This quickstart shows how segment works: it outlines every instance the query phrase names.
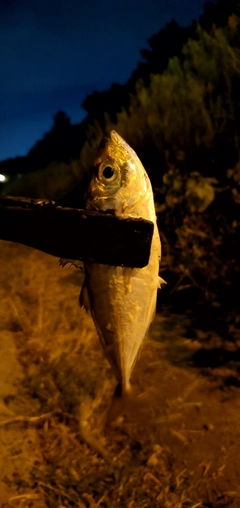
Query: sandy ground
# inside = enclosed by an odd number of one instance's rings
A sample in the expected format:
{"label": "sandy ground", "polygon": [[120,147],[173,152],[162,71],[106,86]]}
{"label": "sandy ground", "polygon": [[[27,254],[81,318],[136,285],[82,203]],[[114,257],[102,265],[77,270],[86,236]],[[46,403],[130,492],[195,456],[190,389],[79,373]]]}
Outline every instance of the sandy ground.
{"label": "sandy ground", "polygon": [[136,395],[125,416],[110,426],[105,425],[107,411],[115,384],[110,368],[104,358],[90,317],[84,315],[76,305],[82,278],[73,268],[60,269],[56,259],[33,250],[5,242],[0,242],[0,290],[1,302],[0,319],[0,507],[57,508],[67,507],[90,508],[136,508],[140,507],[185,508],[199,508],[240,507],[240,416],[239,377],[240,367],[238,343],[233,344],[225,343],[212,331],[195,330],[194,339],[188,337],[189,319],[186,315],[157,314],[134,371],[132,380]]}

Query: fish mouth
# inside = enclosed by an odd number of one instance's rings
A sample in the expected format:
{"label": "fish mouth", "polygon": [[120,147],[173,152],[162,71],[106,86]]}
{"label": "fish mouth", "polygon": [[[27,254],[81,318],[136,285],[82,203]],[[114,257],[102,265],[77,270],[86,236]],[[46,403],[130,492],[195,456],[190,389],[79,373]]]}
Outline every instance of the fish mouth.
{"label": "fish mouth", "polygon": [[98,156],[98,161],[104,152],[111,158],[111,155],[115,160],[116,155],[125,162],[130,162],[135,159],[138,158],[135,152],[119,134],[115,130],[111,130],[109,134],[104,136],[101,140],[98,146],[98,149],[100,153],[100,157]]}
{"label": "fish mouth", "polygon": [[98,149],[101,150],[101,149],[104,150],[107,144],[108,142],[109,144],[110,138],[111,140],[110,136],[104,136],[101,140],[98,146]]}
{"label": "fish mouth", "polygon": [[102,148],[104,149],[106,145],[109,141],[117,142],[121,141],[125,141],[121,137],[115,130],[111,130],[109,134],[104,135],[99,144],[99,148],[101,149]]}
{"label": "fish mouth", "polygon": [[103,136],[98,146],[98,149],[101,150],[105,150],[108,144],[112,142],[112,143],[117,144],[121,143],[122,145],[122,142],[125,143],[124,141],[116,131],[112,130],[108,135]]}

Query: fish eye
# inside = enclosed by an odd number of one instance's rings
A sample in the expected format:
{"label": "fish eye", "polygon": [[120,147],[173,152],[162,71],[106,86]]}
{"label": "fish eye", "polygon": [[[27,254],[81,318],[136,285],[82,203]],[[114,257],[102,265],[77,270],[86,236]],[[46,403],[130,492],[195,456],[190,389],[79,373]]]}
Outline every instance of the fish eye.
{"label": "fish eye", "polygon": [[115,170],[110,166],[107,166],[103,169],[102,174],[106,179],[111,179],[114,175]]}
{"label": "fish eye", "polygon": [[99,169],[98,177],[100,181],[107,183],[109,182],[115,181],[118,176],[118,171],[115,167],[108,163],[105,165],[101,165]]}

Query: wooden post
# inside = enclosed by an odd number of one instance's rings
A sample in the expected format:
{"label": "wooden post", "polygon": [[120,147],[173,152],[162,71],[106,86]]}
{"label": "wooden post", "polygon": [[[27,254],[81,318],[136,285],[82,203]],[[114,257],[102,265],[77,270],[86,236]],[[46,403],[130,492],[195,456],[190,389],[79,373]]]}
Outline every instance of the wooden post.
{"label": "wooden post", "polygon": [[140,268],[148,264],[154,224],[143,219],[121,218],[113,215],[86,211],[82,209],[66,208],[59,206],[53,201],[34,199],[18,198],[6,196],[0,196],[0,239],[21,243],[35,248],[57,257],[75,260],[80,260],[113,265],[119,265]]}

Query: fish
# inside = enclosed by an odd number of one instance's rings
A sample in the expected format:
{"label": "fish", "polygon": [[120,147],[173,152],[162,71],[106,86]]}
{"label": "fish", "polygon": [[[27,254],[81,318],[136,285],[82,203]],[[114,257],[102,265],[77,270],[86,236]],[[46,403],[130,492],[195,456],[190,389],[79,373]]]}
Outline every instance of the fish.
{"label": "fish", "polygon": [[80,304],[86,311],[90,311],[105,355],[114,372],[118,384],[115,391],[115,399],[124,400],[131,392],[131,386],[130,379],[144,339],[155,314],[156,308],[157,291],[163,281],[159,276],[159,267],[161,255],[161,244],[156,217],[152,187],[148,176],[140,160],[135,152],[117,132],[113,130],[102,139],[94,162],[93,173],[86,196],[86,209],[97,212],[113,214],[118,217],[142,218],[153,222],[154,228],[148,265],[142,268],[132,268],[121,266],[113,266],[88,262],[84,262],[84,269],[85,277],[80,296]]}

